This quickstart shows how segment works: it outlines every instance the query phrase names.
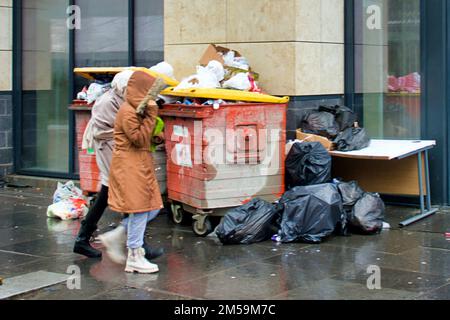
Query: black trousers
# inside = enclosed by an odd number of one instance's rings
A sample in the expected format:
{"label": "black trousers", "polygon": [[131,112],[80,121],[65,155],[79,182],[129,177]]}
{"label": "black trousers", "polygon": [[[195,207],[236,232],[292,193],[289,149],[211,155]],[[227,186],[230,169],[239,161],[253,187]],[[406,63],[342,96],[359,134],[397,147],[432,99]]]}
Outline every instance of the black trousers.
{"label": "black trousers", "polygon": [[108,197],[109,187],[102,185],[100,192],[97,194],[97,198],[94,203],[91,207],[84,221],[85,226],[89,230],[97,230],[97,225],[99,221],[103,215],[105,211],[108,206]]}

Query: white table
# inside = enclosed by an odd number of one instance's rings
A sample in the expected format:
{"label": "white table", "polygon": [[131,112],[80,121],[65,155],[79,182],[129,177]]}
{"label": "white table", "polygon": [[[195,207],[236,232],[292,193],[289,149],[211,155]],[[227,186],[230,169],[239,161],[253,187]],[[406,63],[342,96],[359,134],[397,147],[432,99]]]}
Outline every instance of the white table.
{"label": "white table", "polygon": [[[358,151],[346,152],[331,151],[330,153],[336,160],[341,159],[341,171],[344,175],[345,179],[358,180],[358,174],[363,181],[362,186],[365,182],[369,187],[368,191],[391,194],[416,195],[415,189],[412,188],[412,181],[418,181],[418,190],[417,194],[420,198],[420,205],[421,213],[411,218],[401,222],[399,226],[404,227],[430,216],[437,212],[437,209],[433,209],[431,205],[429,162],[428,151],[436,146],[436,141],[400,140],[372,140],[369,147]],[[413,166],[417,168],[413,175],[412,170]],[[357,162],[353,160],[365,160],[365,162]],[[342,164],[343,159],[348,163]]]}

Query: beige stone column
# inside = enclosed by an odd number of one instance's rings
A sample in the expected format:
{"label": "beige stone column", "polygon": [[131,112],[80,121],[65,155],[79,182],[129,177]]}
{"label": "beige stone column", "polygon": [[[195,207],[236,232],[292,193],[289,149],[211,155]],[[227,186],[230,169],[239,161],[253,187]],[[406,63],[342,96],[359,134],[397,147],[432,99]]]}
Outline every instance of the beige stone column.
{"label": "beige stone column", "polygon": [[313,95],[342,94],[344,90],[344,0],[169,0],[165,0],[165,59],[174,65],[176,76],[180,79],[193,73],[203,52],[210,43],[220,44],[236,50],[248,58],[254,70],[261,74],[260,85],[271,94],[298,96]]}

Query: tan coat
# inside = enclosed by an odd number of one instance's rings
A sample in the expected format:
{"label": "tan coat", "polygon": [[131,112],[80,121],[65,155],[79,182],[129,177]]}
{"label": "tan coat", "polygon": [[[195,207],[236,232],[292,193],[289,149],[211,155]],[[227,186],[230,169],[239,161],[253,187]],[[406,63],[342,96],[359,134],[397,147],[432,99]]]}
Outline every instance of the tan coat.
{"label": "tan coat", "polygon": [[136,114],[136,109],[145,97],[155,81],[150,75],[138,71],[133,74],[128,83],[126,101],[121,107],[117,115],[114,133],[115,147],[110,172],[109,205],[112,210],[122,213],[143,213],[164,208],[159,187],[155,173],[152,156],[150,150],[152,134],[154,130],[158,109],[156,102],[150,101],[144,118]]}

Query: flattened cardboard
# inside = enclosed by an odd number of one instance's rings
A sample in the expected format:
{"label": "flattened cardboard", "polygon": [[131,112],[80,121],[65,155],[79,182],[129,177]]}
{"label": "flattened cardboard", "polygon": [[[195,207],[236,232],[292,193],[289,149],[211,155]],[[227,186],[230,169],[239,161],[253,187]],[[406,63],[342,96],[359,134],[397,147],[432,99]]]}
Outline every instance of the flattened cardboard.
{"label": "flattened cardboard", "polygon": [[229,52],[230,51],[234,51],[236,57],[241,57],[242,55],[238,52],[235,50],[230,49],[225,47],[219,46],[212,44],[210,44],[202,57],[199,62],[201,66],[207,66],[210,61],[214,60],[218,61],[224,65],[224,62],[223,55]]}
{"label": "flattened cardboard", "polygon": [[335,148],[333,142],[324,137],[312,134],[302,132],[302,130],[298,128],[297,133],[297,139],[302,141],[309,142],[319,142],[323,145],[326,150],[331,151]]}

